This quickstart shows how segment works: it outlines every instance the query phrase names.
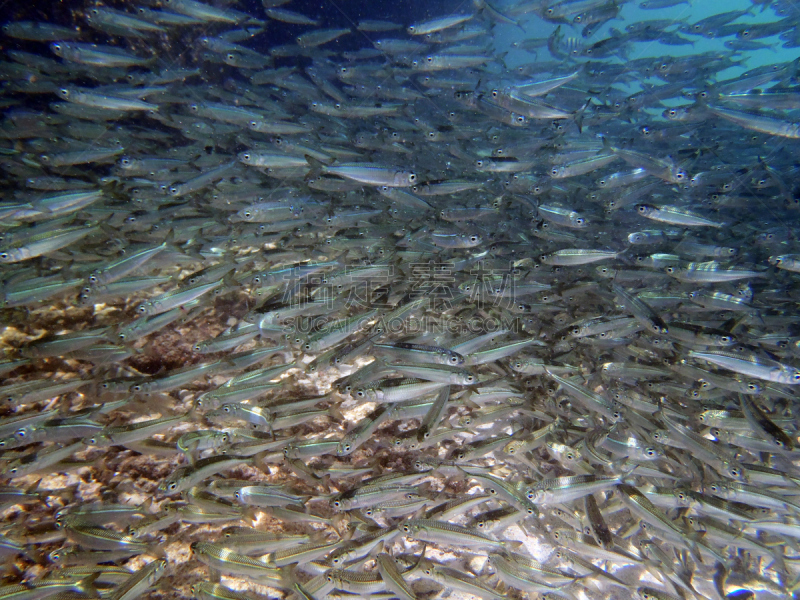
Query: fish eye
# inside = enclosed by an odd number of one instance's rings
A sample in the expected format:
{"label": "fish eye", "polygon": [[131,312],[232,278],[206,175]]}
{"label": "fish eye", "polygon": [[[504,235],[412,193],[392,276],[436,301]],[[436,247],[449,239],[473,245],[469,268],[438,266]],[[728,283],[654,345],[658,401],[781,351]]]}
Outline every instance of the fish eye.
{"label": "fish eye", "polygon": [[559,172],[559,168],[557,167],[555,167],[551,169],[551,175],[553,176],[557,176]]}
{"label": "fish eye", "polygon": [[416,174],[412,173],[408,176],[409,183],[410,182],[415,182],[417,178]]}
{"label": "fish eye", "polygon": [[174,483],[170,483],[168,487],[169,490],[173,491],[177,489],[177,483],[173,482]]}
{"label": "fish eye", "polygon": [[429,56],[426,57],[426,59],[428,63],[432,63],[433,61],[433,57],[429,55]]}
{"label": "fish eye", "polygon": [[327,582],[330,583],[334,583],[334,579],[332,575],[327,575],[326,578]]}

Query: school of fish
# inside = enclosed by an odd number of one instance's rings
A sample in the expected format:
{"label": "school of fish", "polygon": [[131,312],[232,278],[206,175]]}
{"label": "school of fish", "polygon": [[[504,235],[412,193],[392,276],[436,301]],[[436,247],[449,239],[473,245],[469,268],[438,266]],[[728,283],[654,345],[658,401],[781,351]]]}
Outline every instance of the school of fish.
{"label": "school of fish", "polygon": [[[785,57],[800,45],[800,12],[790,0],[763,0],[692,22],[681,0],[634,1],[652,20],[624,21],[625,0],[474,0],[451,13],[403,23],[365,19],[339,29],[285,0],[245,6],[187,0],[75,6],[70,23],[17,19],[3,24],[0,234],[2,340],[0,442],[0,600],[179,598],[245,600],[254,598],[416,600],[442,597],[680,600],[796,597],[800,590],[800,459],[796,400],[800,382],[800,186],[798,60],[750,67],[747,53],[777,45]],[[653,42],[682,49],[682,56],[644,57]],[[706,38],[725,41],[722,52],[684,52]],[[269,46],[269,34],[290,31],[294,43]],[[525,59],[509,68],[509,51]]]}

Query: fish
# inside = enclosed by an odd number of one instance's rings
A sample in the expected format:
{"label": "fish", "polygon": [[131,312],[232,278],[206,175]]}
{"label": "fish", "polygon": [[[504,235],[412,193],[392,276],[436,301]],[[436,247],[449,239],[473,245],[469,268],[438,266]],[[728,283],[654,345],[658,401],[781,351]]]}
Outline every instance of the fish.
{"label": "fish", "polygon": [[450,16],[417,23],[409,26],[406,31],[411,35],[428,35],[434,33],[460,25],[473,18],[473,15],[454,15]]}
{"label": "fish", "polygon": [[0,506],[9,511],[0,541],[5,577],[0,596],[30,598],[64,593],[127,600],[162,588],[208,600],[243,600],[256,592],[304,598],[422,598],[430,585],[491,600],[533,592],[553,598],[791,596],[800,574],[792,549],[798,536],[796,384],[800,383],[797,301],[800,246],[794,228],[800,206],[797,178],[797,13],[783,0],[712,6],[676,0],[477,0],[456,10],[414,6],[312,7],[281,0],[234,4],[195,0],[108,6],[73,0],[44,11],[16,5],[3,22],[0,135],[0,316]]}

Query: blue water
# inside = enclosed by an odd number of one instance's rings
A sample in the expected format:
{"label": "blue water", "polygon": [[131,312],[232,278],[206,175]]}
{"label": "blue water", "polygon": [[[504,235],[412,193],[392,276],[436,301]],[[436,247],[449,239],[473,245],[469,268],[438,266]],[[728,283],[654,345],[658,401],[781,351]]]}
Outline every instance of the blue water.
{"label": "blue water", "polygon": [[[589,38],[581,38],[580,28],[562,25],[562,33],[567,37],[580,37],[588,46],[611,35],[612,28],[624,32],[626,26],[635,22],[657,19],[670,19],[676,24],[667,30],[674,31],[681,22],[693,23],[709,16],[725,12],[743,10],[753,6],[752,14],[746,15],[734,22],[743,24],[773,22],[781,19],[770,6],[763,10],[746,0],[730,0],[723,2],[716,0],[696,0],[690,4],[683,4],[670,8],[655,10],[644,10],[639,7],[639,1],[625,3],[617,18],[600,28]],[[531,13],[524,20],[525,32],[514,26],[502,24],[495,28],[495,41],[498,51],[510,50],[506,60],[507,66],[513,67],[536,59],[535,55],[513,48],[512,44],[527,38],[540,38],[550,36],[558,25],[545,21]],[[652,42],[637,42],[628,54],[627,59],[679,57],[707,52],[730,53],[723,43],[731,37],[710,39],[694,35],[683,35],[695,42],[690,45],[675,46]],[[717,75],[720,80],[735,77],[746,71],[763,65],[791,61],[800,57],[800,48],[782,48],[783,41],[776,36],[759,40],[771,48],[748,51],[738,57],[744,60],[743,65],[724,70]],[[547,50],[539,50],[539,60],[550,60]],[[788,7],[798,12],[796,16],[800,16],[800,5],[793,5]],[[611,58],[612,63],[624,60]],[[654,79],[650,83],[656,83],[662,80]]]}

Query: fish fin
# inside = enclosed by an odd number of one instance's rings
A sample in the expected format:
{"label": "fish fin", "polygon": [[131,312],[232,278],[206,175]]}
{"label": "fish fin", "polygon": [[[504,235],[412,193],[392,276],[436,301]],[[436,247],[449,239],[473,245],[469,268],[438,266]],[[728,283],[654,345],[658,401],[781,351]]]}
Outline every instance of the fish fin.
{"label": "fish fin", "polygon": [[247,521],[254,527],[258,519],[258,515],[259,511],[256,507],[249,506],[245,506],[242,510],[242,520]]}
{"label": "fish fin", "polygon": [[98,571],[87,576],[76,583],[75,587],[82,593],[91,598],[99,598],[100,596],[95,586],[95,581],[99,578],[102,573]]}
{"label": "fish fin", "polygon": [[631,468],[623,473],[621,479],[624,483],[630,485],[635,485],[629,479],[633,473],[640,465],[635,463]]}
{"label": "fish fin", "polygon": [[413,514],[412,519],[420,519],[425,518],[426,506],[424,505],[421,507]]}
{"label": "fish fin", "polygon": [[39,489],[43,478],[39,478],[30,486],[23,491],[28,494],[37,494],[39,493]]}
{"label": "fish fin", "polygon": [[140,507],[143,512],[148,513],[153,513],[152,508],[153,498],[152,496],[148,496],[144,502]]}
{"label": "fish fin", "polygon": [[329,473],[325,473],[320,479],[320,482],[319,482],[322,487],[330,492],[331,488],[331,477]]}
{"label": "fish fin", "polygon": [[590,96],[585,103],[575,114],[575,122],[579,133],[582,133],[582,126],[584,113],[587,108],[591,105],[592,99]]}
{"label": "fish fin", "polygon": [[323,172],[325,167],[329,165],[318,159],[308,154],[305,154],[304,157],[308,163],[311,168],[309,175],[309,177],[313,175],[317,176]]}
{"label": "fish fin", "polygon": [[158,558],[162,558],[166,559],[167,557],[164,547],[161,543],[157,543],[150,546],[147,553]]}
{"label": "fish fin", "polygon": [[368,558],[373,558],[386,551],[385,542],[386,541],[382,540],[366,554]]}
{"label": "fish fin", "polygon": [[524,544],[522,541],[514,540],[503,540],[503,546],[508,549],[509,548],[513,550],[520,550],[524,548]]}
{"label": "fish fin", "polygon": [[343,268],[347,266],[346,260],[345,260],[350,250],[346,249],[340,254],[333,259],[332,258],[332,262],[336,262],[338,266]]}
{"label": "fish fin", "polygon": [[260,464],[267,465],[266,459],[274,452],[271,450],[265,450],[252,456],[249,462],[254,466],[258,466]]}
{"label": "fish fin", "polygon": [[328,410],[328,414],[330,418],[337,422],[342,423],[346,422],[346,419],[339,409],[335,405],[331,405]]}
{"label": "fish fin", "polygon": [[[471,409],[476,410],[480,410],[480,405],[473,401],[466,395],[459,398],[459,402],[463,402],[464,406]],[[467,389],[469,396],[476,389],[474,386],[468,386]]]}

